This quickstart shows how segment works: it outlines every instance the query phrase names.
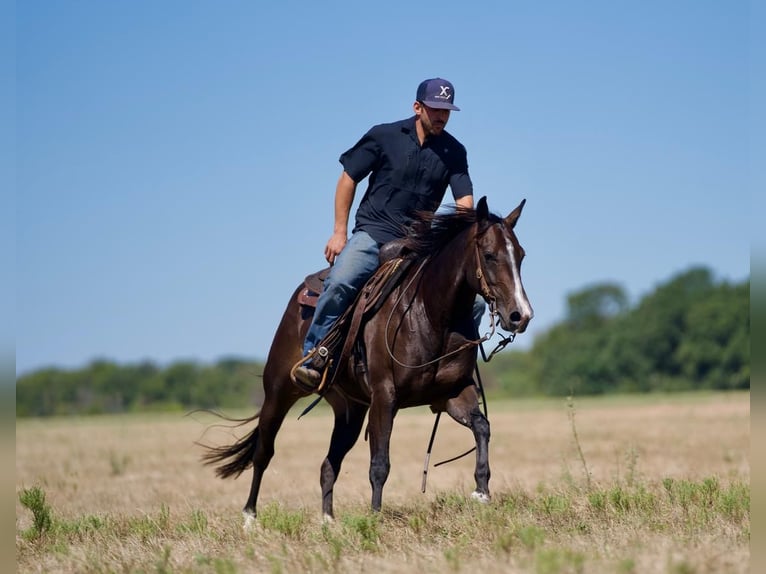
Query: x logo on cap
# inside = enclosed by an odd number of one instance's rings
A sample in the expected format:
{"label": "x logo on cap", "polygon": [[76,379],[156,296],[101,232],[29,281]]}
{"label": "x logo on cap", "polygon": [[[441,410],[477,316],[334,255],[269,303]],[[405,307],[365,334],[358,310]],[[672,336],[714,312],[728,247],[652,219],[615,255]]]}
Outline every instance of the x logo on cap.
{"label": "x logo on cap", "polygon": [[440,86],[440,97],[444,97],[448,99],[452,96],[449,93],[449,86]]}

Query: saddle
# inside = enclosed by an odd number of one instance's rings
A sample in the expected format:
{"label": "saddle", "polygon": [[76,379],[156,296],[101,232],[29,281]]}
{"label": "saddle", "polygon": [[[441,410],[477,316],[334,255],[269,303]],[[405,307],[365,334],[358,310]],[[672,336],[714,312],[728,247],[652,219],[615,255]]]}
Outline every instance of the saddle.
{"label": "saddle", "polygon": [[319,295],[324,291],[324,281],[329,274],[331,268],[328,267],[306,276],[302,287],[297,296],[298,302],[303,306],[314,309],[316,305]]}
{"label": "saddle", "polygon": [[[308,389],[321,395],[327,391],[334,381],[337,373],[337,367],[350,356],[362,323],[376,313],[388,296],[398,284],[415,259],[403,246],[403,240],[395,240],[384,245],[381,249],[379,257],[381,265],[363,287],[352,304],[338,319],[316,348],[324,347],[329,352],[323,357],[313,356],[314,366],[322,370],[326,367],[331,373],[329,377],[326,373],[318,389]],[[324,291],[324,282],[331,268],[326,268],[305,277],[304,283],[297,296],[298,301],[302,307],[304,317],[314,312],[319,295]],[[293,367],[293,370],[306,361],[306,357]],[[295,384],[301,385],[292,377]],[[329,378],[329,384],[324,383]]]}
{"label": "saddle", "polygon": [[[331,266],[305,276],[303,285],[297,296],[298,301],[301,305],[312,309],[316,309],[316,305],[319,295],[324,291],[324,282],[330,272]],[[392,260],[405,258],[409,254],[407,249],[404,245],[405,239],[398,239],[384,244],[381,248],[379,254],[379,261],[382,266]]]}

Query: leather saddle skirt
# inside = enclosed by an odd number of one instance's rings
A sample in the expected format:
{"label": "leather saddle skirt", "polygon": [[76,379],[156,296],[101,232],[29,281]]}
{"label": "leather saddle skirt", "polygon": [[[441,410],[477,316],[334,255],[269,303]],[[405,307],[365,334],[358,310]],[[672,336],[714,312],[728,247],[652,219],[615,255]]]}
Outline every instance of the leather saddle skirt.
{"label": "leather saddle skirt", "polygon": [[312,308],[316,308],[316,303],[319,296],[322,292],[324,287],[324,281],[332,268],[328,267],[317,272],[311,274],[306,277],[297,297],[299,303],[304,306]]}

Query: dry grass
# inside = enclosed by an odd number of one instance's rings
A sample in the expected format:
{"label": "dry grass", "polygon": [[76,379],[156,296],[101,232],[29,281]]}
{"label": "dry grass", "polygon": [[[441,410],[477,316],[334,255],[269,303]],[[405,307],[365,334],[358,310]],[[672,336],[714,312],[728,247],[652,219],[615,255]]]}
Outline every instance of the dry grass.
{"label": "dry grass", "polygon": [[[299,421],[291,413],[277,440],[277,453],[262,485],[258,528],[243,533],[240,512],[249,488],[249,473],[235,481],[221,481],[199,463],[197,440],[217,444],[231,440],[230,430],[209,428],[216,421],[210,416],[155,415],[18,421],[16,428],[16,556],[18,572],[358,572],[477,571],[490,572],[747,572],[749,567],[750,505],[750,395],[738,393],[577,400],[573,411],[564,400],[490,402],[493,504],[480,507],[465,497],[473,490],[473,456],[430,470],[427,494],[420,493],[423,458],[433,419],[426,409],[404,411],[395,420],[391,473],[384,492],[384,511],[379,515],[369,514],[368,449],[362,442],[347,457],[336,491],[336,524],[322,526],[318,478],[331,427],[329,411],[318,408]],[[432,463],[462,452],[473,444],[470,431],[444,419],[437,436]]]}

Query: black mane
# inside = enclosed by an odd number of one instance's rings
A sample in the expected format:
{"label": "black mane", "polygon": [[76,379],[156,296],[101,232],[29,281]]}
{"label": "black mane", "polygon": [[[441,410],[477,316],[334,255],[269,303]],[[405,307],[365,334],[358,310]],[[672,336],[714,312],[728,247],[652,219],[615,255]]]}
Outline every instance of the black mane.
{"label": "black mane", "polygon": [[[404,240],[404,248],[418,256],[427,256],[438,251],[458,235],[477,221],[477,210],[455,206],[451,211],[436,213],[425,211],[416,212],[409,233]],[[489,214],[489,223],[493,224],[503,220],[494,214]]]}

